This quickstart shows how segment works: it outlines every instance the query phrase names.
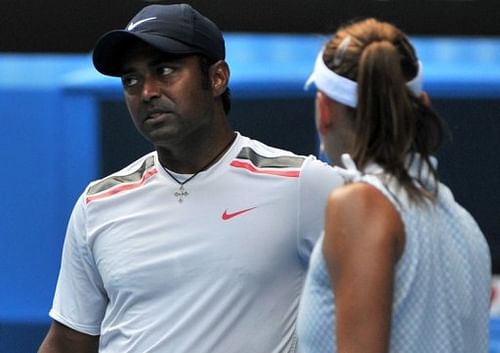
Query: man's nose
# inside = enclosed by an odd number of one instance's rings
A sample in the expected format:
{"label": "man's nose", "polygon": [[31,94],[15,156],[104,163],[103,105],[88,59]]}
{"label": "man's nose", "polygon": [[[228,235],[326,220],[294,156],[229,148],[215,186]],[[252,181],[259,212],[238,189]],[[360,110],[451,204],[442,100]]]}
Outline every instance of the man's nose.
{"label": "man's nose", "polygon": [[155,78],[148,75],[144,79],[144,81],[142,89],[142,94],[143,100],[148,101],[152,99],[160,96],[160,87],[159,83]]}

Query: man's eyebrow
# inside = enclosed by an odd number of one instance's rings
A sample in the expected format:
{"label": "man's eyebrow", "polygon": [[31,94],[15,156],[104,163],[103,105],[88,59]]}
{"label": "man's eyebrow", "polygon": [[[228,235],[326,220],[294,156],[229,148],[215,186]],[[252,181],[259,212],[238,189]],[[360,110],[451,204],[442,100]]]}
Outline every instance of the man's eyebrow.
{"label": "man's eyebrow", "polygon": [[167,64],[172,63],[176,63],[181,61],[189,55],[177,55],[165,54],[157,57],[151,59],[151,60],[148,64],[148,66],[152,66],[165,63]]}
{"label": "man's eyebrow", "polygon": [[[146,63],[147,67],[152,67],[163,64],[164,65],[172,65],[180,62],[189,55],[171,55],[165,54],[161,55],[155,56],[149,59]],[[134,60],[126,61],[130,63],[128,64],[124,63],[123,66],[121,76],[129,74],[135,71],[132,64],[129,64]]]}
{"label": "man's eyebrow", "polygon": [[176,60],[173,59],[168,57],[163,56],[161,57],[155,58],[148,62],[148,66],[155,66],[161,64],[167,64],[172,62]]}
{"label": "man's eyebrow", "polygon": [[[132,73],[136,71],[134,68],[133,60],[130,60],[123,64],[121,72],[121,76]],[[157,65],[163,62],[164,60],[161,58],[155,58],[147,62],[147,67],[149,67]]]}
{"label": "man's eyebrow", "polygon": [[[146,67],[153,67],[162,64],[173,64],[178,62],[184,57],[180,56],[160,55],[162,56],[155,57],[148,61],[146,65],[148,66]],[[122,75],[123,75],[131,73],[135,71],[132,66],[134,65],[126,64],[123,66]]]}

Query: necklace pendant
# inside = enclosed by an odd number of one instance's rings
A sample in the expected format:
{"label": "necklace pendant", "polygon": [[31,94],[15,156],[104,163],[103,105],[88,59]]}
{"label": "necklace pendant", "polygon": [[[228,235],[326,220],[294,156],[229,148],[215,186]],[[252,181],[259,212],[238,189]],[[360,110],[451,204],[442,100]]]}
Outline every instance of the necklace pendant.
{"label": "necklace pendant", "polygon": [[174,193],[174,196],[178,198],[179,203],[181,203],[183,202],[185,197],[189,195],[189,194],[184,188],[181,184],[179,190]]}

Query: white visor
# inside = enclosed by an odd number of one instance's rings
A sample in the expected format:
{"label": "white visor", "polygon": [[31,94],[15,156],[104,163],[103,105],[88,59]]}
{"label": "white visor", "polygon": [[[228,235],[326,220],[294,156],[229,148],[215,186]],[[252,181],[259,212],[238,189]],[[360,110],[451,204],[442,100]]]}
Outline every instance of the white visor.
{"label": "white visor", "polygon": [[[356,109],[357,103],[357,82],[351,80],[337,74],[328,68],[323,61],[323,50],[321,50],[316,59],[313,71],[305,83],[305,89],[309,89],[310,85],[314,83],[316,87],[324,93],[330,98],[340,103]],[[407,83],[408,88],[417,96],[422,92],[422,72],[423,70],[422,63],[418,60],[418,71],[416,77]]]}

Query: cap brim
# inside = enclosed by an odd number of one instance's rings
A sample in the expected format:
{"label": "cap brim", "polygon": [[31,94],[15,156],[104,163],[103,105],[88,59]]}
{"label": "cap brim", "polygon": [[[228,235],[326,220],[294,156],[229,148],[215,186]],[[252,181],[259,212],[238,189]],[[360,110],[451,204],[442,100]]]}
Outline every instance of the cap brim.
{"label": "cap brim", "polygon": [[99,38],[93,51],[92,57],[95,68],[102,74],[113,76],[121,76],[122,74],[124,61],[126,57],[126,51],[142,42],[150,45],[167,54],[179,55],[197,53],[198,51],[194,48],[176,40],[166,37],[144,33],[134,33],[123,30],[115,30],[105,34]]}

